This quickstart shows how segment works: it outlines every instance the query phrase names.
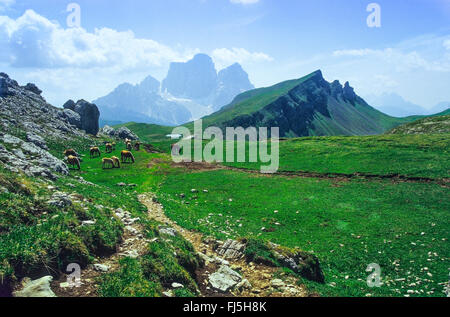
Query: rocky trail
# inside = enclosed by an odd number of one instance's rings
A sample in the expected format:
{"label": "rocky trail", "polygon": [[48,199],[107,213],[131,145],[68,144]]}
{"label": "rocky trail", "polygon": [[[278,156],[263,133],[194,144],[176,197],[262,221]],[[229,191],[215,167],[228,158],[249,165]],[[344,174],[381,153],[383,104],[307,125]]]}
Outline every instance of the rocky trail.
{"label": "rocky trail", "polygon": [[51,288],[58,297],[97,297],[97,278],[105,273],[117,270],[119,266],[119,259],[126,257],[136,258],[143,255],[146,251],[147,244],[152,240],[145,239],[143,234],[144,230],[143,226],[139,222],[140,218],[132,218],[130,213],[119,208],[115,212],[116,216],[120,219],[125,226],[125,230],[122,243],[117,247],[117,252],[107,257],[95,259],[95,264],[89,266],[81,272],[79,286],[77,287],[68,282],[69,276],[64,274],[59,280],[56,280],[51,283]]}
{"label": "rocky trail", "polygon": [[228,296],[262,297],[302,297],[307,296],[307,292],[304,286],[297,285],[297,280],[292,277],[286,277],[284,281],[274,277],[278,270],[277,268],[259,264],[251,263],[247,263],[243,258],[243,251],[245,246],[237,241],[231,240],[223,242],[203,237],[201,233],[189,231],[181,227],[165,215],[162,205],[157,202],[151,194],[148,194],[139,196],[140,201],[149,209],[149,217],[174,229],[192,244],[198,255],[204,260],[205,264],[203,268],[197,270],[196,275],[196,280],[201,292],[201,296],[207,297]]}
{"label": "rocky trail", "polygon": [[[158,203],[152,194],[139,195],[140,202],[148,208],[148,217],[162,224],[159,232],[168,235],[180,234],[192,244],[199,257],[204,260],[204,266],[195,272],[196,281],[199,287],[200,296],[207,297],[243,296],[248,297],[301,297],[308,296],[308,292],[303,285],[297,285],[297,279],[291,276],[284,276],[283,280],[276,277],[278,270],[277,268],[255,263],[247,263],[243,258],[244,245],[237,241],[231,240],[223,242],[212,239],[204,238],[202,234],[184,229],[165,215],[162,205]],[[119,208],[114,212],[126,227],[122,243],[118,247],[116,253],[103,258],[96,258],[93,264],[80,272],[80,278],[78,284],[73,284],[76,280],[71,279],[69,275],[64,274],[57,280],[53,281],[47,277],[31,282],[26,280],[21,289],[27,289],[27,283],[32,292],[36,293],[36,288],[46,296],[69,297],[98,297],[98,279],[102,274],[115,271],[119,268],[119,260],[125,257],[137,258],[145,254],[147,245],[154,241],[144,238],[144,228],[139,222],[140,218],[132,218],[130,213]],[[171,289],[167,289],[163,294],[167,297],[173,297],[173,289],[179,286],[174,283]]]}

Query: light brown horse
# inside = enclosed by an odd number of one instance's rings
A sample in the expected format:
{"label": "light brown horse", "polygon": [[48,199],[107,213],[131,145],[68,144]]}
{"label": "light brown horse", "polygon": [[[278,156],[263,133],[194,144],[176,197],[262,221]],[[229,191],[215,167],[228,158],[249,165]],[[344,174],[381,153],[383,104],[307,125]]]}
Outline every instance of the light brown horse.
{"label": "light brown horse", "polygon": [[102,168],[105,169],[109,168],[110,169],[114,168],[115,166],[114,160],[111,158],[103,158],[102,161]]}
{"label": "light brown horse", "polygon": [[75,156],[69,155],[67,158],[67,159],[69,166],[74,167],[76,166],[78,169],[79,170],[81,170],[80,160]]}
{"label": "light brown horse", "polygon": [[135,163],[135,159],[133,155],[130,151],[122,151],[121,154],[121,159],[122,163],[125,163],[130,160],[133,162],[131,163]]}
{"label": "light brown horse", "polygon": [[91,158],[100,157],[101,155],[100,149],[97,147],[92,147],[90,150],[90,156]]}
{"label": "light brown horse", "polygon": [[111,158],[114,162],[114,167],[117,168],[121,168],[120,162],[119,158],[118,158],[115,156],[114,156]]}
{"label": "light brown horse", "polygon": [[113,149],[113,147],[111,143],[107,143],[106,146],[106,150],[105,148],[106,153],[112,153]]}

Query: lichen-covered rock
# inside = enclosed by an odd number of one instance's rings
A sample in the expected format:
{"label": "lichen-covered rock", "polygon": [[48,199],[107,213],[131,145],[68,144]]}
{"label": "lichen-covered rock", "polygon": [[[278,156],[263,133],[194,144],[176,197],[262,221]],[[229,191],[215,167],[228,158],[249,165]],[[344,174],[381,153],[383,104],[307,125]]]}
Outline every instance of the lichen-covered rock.
{"label": "lichen-covered rock", "polygon": [[40,136],[32,132],[27,132],[26,135],[27,141],[30,142],[44,150],[48,150],[48,148],[44,139]]}
{"label": "lichen-covered rock", "polygon": [[137,135],[136,135],[130,130],[126,127],[121,127],[115,131],[115,136],[121,139],[125,139],[127,138],[131,140],[137,140],[139,139]]}

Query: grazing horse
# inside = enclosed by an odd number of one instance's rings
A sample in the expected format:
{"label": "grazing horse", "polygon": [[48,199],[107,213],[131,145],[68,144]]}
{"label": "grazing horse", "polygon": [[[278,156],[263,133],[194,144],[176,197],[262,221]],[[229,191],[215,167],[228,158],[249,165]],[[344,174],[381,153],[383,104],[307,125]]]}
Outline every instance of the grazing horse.
{"label": "grazing horse", "polygon": [[90,156],[91,158],[100,157],[101,155],[101,153],[98,147],[92,147],[90,150]]}
{"label": "grazing horse", "polygon": [[114,142],[111,144],[112,146],[113,151],[117,150],[116,149],[116,143]]}
{"label": "grazing horse", "polygon": [[141,142],[140,144],[140,142],[136,142],[134,146],[135,151],[140,151]]}
{"label": "grazing horse", "polygon": [[125,144],[129,143],[132,141],[130,139],[126,138],[125,140]]}
{"label": "grazing horse", "polygon": [[68,149],[64,151],[64,156],[66,157],[73,156],[78,157],[78,154],[74,151],[76,150],[70,149]]}
{"label": "grazing horse", "polygon": [[129,151],[133,150],[132,149],[132,143],[131,142],[127,142],[126,145],[126,149]]}
{"label": "grazing horse", "polygon": [[120,168],[121,166],[120,167],[120,162],[119,158],[118,158],[115,156],[114,156],[111,158],[114,162],[114,167],[116,168]]}
{"label": "grazing horse", "polygon": [[107,143],[106,146],[106,153],[112,153],[113,149],[113,147],[111,143]]}
{"label": "grazing horse", "polygon": [[78,169],[79,170],[81,170],[80,160],[75,156],[69,155],[67,158],[67,159],[69,166],[74,167],[76,166]]}
{"label": "grazing horse", "polygon": [[130,161],[131,159],[132,163],[135,163],[135,159],[133,155],[130,151],[122,151],[121,154],[121,159],[122,163],[126,163],[129,159]]}
{"label": "grazing horse", "polygon": [[102,161],[102,168],[105,169],[109,168],[113,168],[115,167],[114,160],[110,158],[103,158]]}

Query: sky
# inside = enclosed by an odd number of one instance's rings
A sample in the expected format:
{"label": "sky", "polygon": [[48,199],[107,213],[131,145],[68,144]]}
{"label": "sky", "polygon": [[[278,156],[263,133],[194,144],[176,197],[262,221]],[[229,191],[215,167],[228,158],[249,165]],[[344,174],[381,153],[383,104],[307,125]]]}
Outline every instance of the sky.
{"label": "sky", "polygon": [[[57,107],[69,99],[81,99],[92,100],[105,95],[123,82],[138,83],[150,74],[160,80],[164,79],[171,61],[188,61],[197,53],[206,53],[212,57],[218,70],[237,62],[241,63],[256,87],[268,86],[288,79],[299,78],[320,68],[327,80],[349,81],[359,95],[364,96],[396,93],[411,102],[429,108],[441,102],[450,100],[450,0],[192,0],[79,0],[75,1],[55,0],[0,0],[0,70],[7,73],[22,84],[33,82],[41,88],[46,99]],[[373,11],[366,10],[371,3],[376,3],[380,11],[379,27],[370,27],[367,21]],[[79,26],[72,18],[67,6],[75,3],[80,10]]]}

